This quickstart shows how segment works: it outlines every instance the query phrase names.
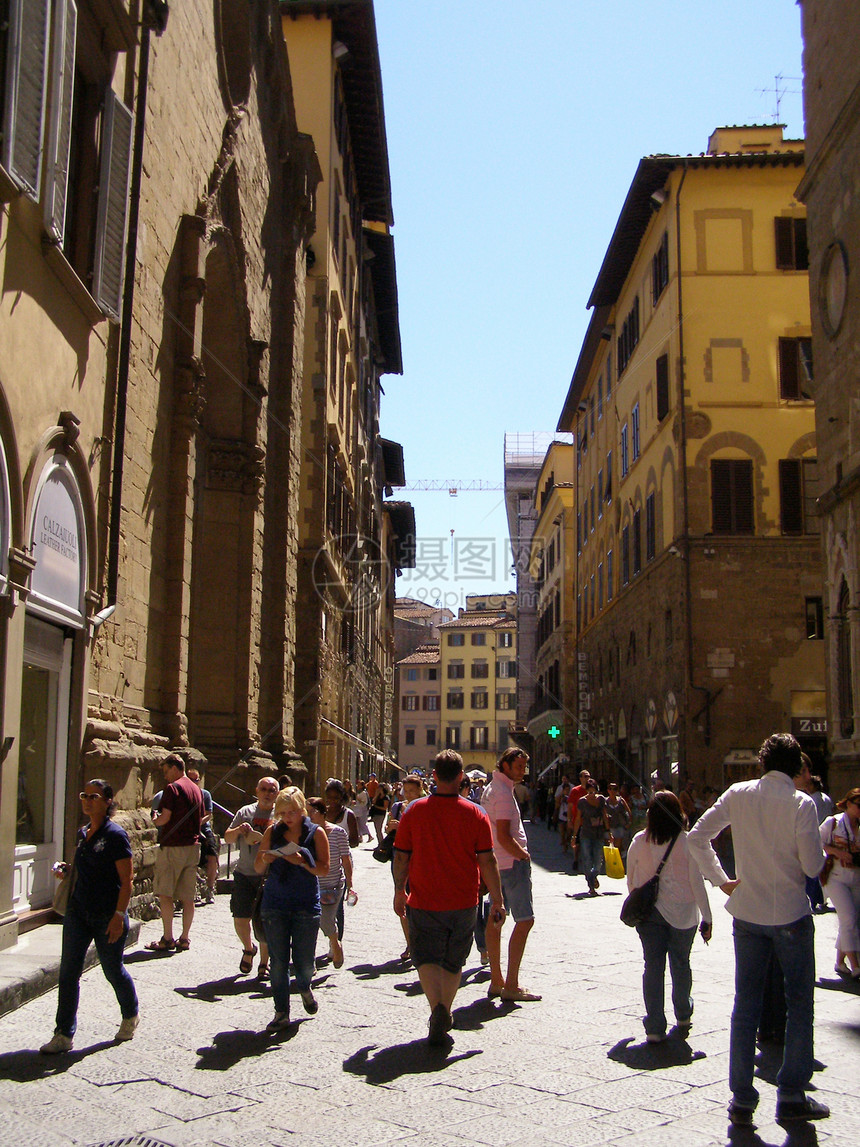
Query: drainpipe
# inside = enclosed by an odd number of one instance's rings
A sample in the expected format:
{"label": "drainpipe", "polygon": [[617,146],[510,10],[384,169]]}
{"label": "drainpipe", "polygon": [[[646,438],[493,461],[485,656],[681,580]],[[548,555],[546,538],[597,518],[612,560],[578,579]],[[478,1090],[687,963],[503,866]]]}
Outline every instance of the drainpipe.
{"label": "drainpipe", "polygon": [[142,169],[151,29],[160,37],[166,27],[169,11],[167,0],[145,0],[141,32],[135,114],[135,126],[129,194],[129,212],[117,377],[111,498],[108,541],[107,588],[107,606],[116,605],[117,597],[126,421],[137,240]]}

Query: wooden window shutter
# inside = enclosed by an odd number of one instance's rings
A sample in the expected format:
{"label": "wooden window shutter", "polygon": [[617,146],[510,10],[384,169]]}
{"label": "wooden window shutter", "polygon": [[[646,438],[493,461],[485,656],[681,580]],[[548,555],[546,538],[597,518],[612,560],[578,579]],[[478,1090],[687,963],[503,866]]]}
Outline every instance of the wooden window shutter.
{"label": "wooden window shutter", "polygon": [[794,269],[793,219],[786,217],[776,217],[774,221],[775,227],[776,265],[778,269]]}
{"label": "wooden window shutter", "polygon": [[798,535],[803,533],[803,509],[801,463],[800,459],[780,459],[779,464],[779,475],[781,532],[785,535]]}
{"label": "wooden window shutter", "polygon": [[50,0],[9,0],[8,21],[8,49],[2,153],[2,162],[14,181],[34,203],[39,200],[49,52]]}
{"label": "wooden window shutter", "polygon": [[66,206],[68,198],[68,183],[74,85],[77,9],[74,0],[59,0],[55,11],[53,40],[55,47],[52,64],[52,99],[47,146],[44,215],[46,229],[58,245],[63,243],[64,237]]}
{"label": "wooden window shutter", "polygon": [[669,384],[668,355],[658,356],[656,363],[657,419],[661,422],[669,412]]}
{"label": "wooden window shutter", "polygon": [[715,459],[711,463],[712,506],[713,530],[714,534],[749,534],[754,532],[752,462],[748,460]]}
{"label": "wooden window shutter", "polygon": [[798,399],[800,395],[797,340],[793,338],[779,338],[779,376],[780,398],[790,400]]}
{"label": "wooden window shutter", "polygon": [[753,473],[752,462],[747,460],[733,460],[732,465],[732,477],[735,523],[735,532],[743,534],[750,534],[754,532],[753,495]]}
{"label": "wooden window shutter", "polygon": [[93,295],[102,310],[116,321],[119,321],[122,297],[125,237],[128,199],[133,117],[131,112],[109,88],[105,95],[99,186],[99,193],[93,287]]}

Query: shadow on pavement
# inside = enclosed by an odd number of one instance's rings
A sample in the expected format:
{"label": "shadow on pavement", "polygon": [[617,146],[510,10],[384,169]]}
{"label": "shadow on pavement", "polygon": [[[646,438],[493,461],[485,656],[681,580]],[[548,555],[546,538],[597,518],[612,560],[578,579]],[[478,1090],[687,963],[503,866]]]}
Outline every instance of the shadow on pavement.
{"label": "shadow on pavement", "polygon": [[468,1005],[455,1009],[453,1013],[456,1029],[474,1031],[482,1029],[485,1023],[507,1015],[518,1006],[512,1002],[492,1001],[485,997],[474,1001]]}
{"label": "shadow on pavement", "polygon": [[707,1057],[703,1051],[694,1051],[685,1039],[668,1039],[658,1044],[636,1043],[632,1037],[627,1037],[613,1046],[607,1054],[610,1059],[637,1071],[650,1071],[683,1066]]}
{"label": "shadow on pavement", "polygon": [[351,966],[348,970],[359,979],[366,980],[376,979],[383,975],[393,975],[402,974],[407,967],[411,966],[409,962],[396,958],[381,964],[360,964]]}
{"label": "shadow on pavement", "polygon": [[366,1082],[371,1085],[388,1084],[405,1075],[410,1075],[439,1072],[454,1063],[482,1054],[480,1050],[472,1050],[455,1056],[449,1055],[451,1043],[444,1047],[430,1047],[424,1038],[378,1050],[374,1044],[366,1046],[344,1061],[343,1066],[345,1072],[364,1077]]}
{"label": "shadow on pavement", "polygon": [[275,1050],[281,1045],[296,1037],[301,1020],[292,1022],[289,1028],[278,1031],[270,1031],[232,1030],[215,1034],[212,1046],[197,1048],[199,1058],[194,1068],[202,1070],[221,1071],[228,1070],[244,1059],[256,1057]]}
{"label": "shadow on pavement", "polygon": [[819,977],[816,983],[816,987],[822,989],[846,993],[852,995],[860,995],[860,981],[841,977],[837,977],[829,978]]}
{"label": "shadow on pavement", "polygon": [[808,1123],[799,1123],[795,1126],[785,1128],[785,1139],[769,1137],[765,1140],[752,1128],[730,1126],[727,1133],[727,1139],[731,1147],[818,1147],[818,1138],[816,1128]]}
{"label": "shadow on pavement", "polygon": [[219,979],[185,987],[175,987],[174,991],[184,997],[210,1003],[219,1002],[225,997],[249,994],[249,998],[263,998],[268,994],[265,990],[263,985],[253,977],[246,977],[240,978],[236,975],[231,975]]}
{"label": "shadow on pavement", "polygon": [[0,1078],[16,1082],[30,1082],[63,1074],[71,1067],[85,1059],[89,1056],[116,1046],[116,1041],[109,1040],[57,1055],[47,1056],[41,1055],[37,1049],[24,1049],[0,1054]]}

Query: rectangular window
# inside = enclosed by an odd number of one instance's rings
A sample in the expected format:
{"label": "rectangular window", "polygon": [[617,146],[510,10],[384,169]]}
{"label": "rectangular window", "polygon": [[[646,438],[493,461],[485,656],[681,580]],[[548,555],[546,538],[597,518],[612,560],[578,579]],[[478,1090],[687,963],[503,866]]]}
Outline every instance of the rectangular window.
{"label": "rectangular window", "polygon": [[621,561],[621,583],[623,587],[628,584],[630,579],[630,529],[629,525],[625,525],[622,529],[621,550],[622,548]]}
{"label": "rectangular window", "polygon": [[488,748],[488,728],[485,726],[481,727],[472,727],[470,730],[470,748],[474,750],[484,749]]}
{"label": "rectangular window", "polygon": [[664,354],[658,357],[656,361],[656,385],[657,419],[659,423],[665,418],[670,409],[668,355]]}
{"label": "rectangular window", "polygon": [[447,638],[448,646],[463,646],[465,643],[465,634],[461,633],[450,633]]}
{"label": "rectangular window", "polygon": [[417,695],[407,695],[402,698],[402,707],[403,711],[417,711],[419,707],[419,699]]}
{"label": "rectangular window", "polygon": [[605,374],[606,381],[605,394],[605,398],[607,405],[609,404],[612,390],[612,354],[611,350],[607,350]]}
{"label": "rectangular window", "polygon": [[450,726],[446,728],[446,747],[459,750],[461,746],[460,730],[459,726]]}
{"label": "rectangular window", "polygon": [[603,413],[603,376],[601,375],[598,380],[597,387],[597,417],[598,421],[602,419]]}
{"label": "rectangular window", "polygon": [[436,681],[438,678],[438,667],[429,667],[427,670],[427,681]]}
{"label": "rectangular window", "polygon": [[598,563],[597,578],[597,591],[598,597],[597,606],[598,610],[603,608],[603,562]]}
{"label": "rectangular window", "polygon": [[471,667],[471,679],[478,679],[487,678],[489,675],[488,666],[488,662],[474,662]]}
{"label": "rectangular window", "polygon": [[465,665],[462,663],[452,663],[448,665],[448,679],[463,679],[465,676]]}
{"label": "rectangular window", "polygon": [[817,507],[817,459],[780,459],[779,464],[780,508],[781,532],[785,535],[819,534],[820,523]]}
{"label": "rectangular window", "polygon": [[513,633],[511,632],[504,631],[499,633],[498,638],[498,648],[509,648],[513,647]]}
{"label": "rectangular window", "polygon": [[437,742],[436,729],[431,727],[426,729],[426,744],[429,746],[435,746]]}
{"label": "rectangular window", "polygon": [[629,470],[628,424],[625,422],[621,429],[620,449],[621,453],[621,477],[625,478]]}
{"label": "rectangular window", "polygon": [[404,730],[405,736],[404,741],[405,745],[410,746],[414,746],[415,742],[415,728],[408,728]]}
{"label": "rectangular window", "polygon": [[631,418],[631,436],[632,458],[634,462],[639,458],[641,450],[640,445],[640,409],[638,401],[632,409]]}
{"label": "rectangular window", "polygon": [[621,332],[617,340],[618,368],[619,377],[623,374],[639,341],[639,296],[637,295],[622,325]]}
{"label": "rectangular window", "polygon": [[711,464],[712,508],[712,529],[715,534],[752,534],[754,530],[753,495],[753,468],[751,459],[713,459]]}
{"label": "rectangular window", "polygon": [[606,596],[607,602],[611,601],[613,597],[613,552],[610,548],[606,555]]}
{"label": "rectangular window", "polygon": [[597,481],[597,515],[598,519],[602,519],[603,513],[604,491],[603,493],[603,471],[601,468],[598,472]]}
{"label": "rectangular window", "polygon": [[423,709],[426,711],[439,711],[440,707],[440,695],[426,695],[423,699]]}
{"label": "rectangular window", "polygon": [[819,597],[806,597],[805,602],[806,624],[806,633],[807,639],[822,640],[824,636],[823,607],[823,599]]}
{"label": "rectangular window", "polygon": [[498,660],[496,668],[496,676],[499,678],[512,678],[516,677],[516,662],[509,660]]}
{"label": "rectangular window", "polygon": [[646,499],[646,520],[645,524],[646,536],[646,561],[651,561],[655,558],[656,550],[656,522],[655,495],[653,490]]}
{"label": "rectangular window", "polygon": [[418,680],[418,672],[417,668],[408,668],[406,676],[407,681],[414,681]]}
{"label": "rectangular window", "polygon": [[514,710],[516,707],[516,694],[501,692],[496,694],[496,710]]}
{"label": "rectangular window", "polygon": [[446,707],[449,709],[464,709],[464,699],[465,695],[461,692],[448,692],[446,702]]}
{"label": "rectangular window", "polygon": [[807,237],[807,222],[805,218],[775,217],[776,268],[788,270],[808,270],[809,260]]}
{"label": "rectangular window", "polygon": [[641,510],[637,508],[634,512],[632,522],[633,546],[633,572],[634,576],[641,572],[642,564],[641,525]]}
{"label": "rectangular window", "polygon": [[488,709],[488,693],[482,689],[481,691],[473,691],[471,695],[471,706],[475,709]]}
{"label": "rectangular window", "polygon": [[471,644],[474,646],[484,646],[486,643],[486,633],[471,633]]}
{"label": "rectangular window", "polygon": [[812,400],[811,390],[813,379],[812,342],[811,338],[779,338],[779,376],[780,398],[789,401]]}
{"label": "rectangular window", "polygon": [[612,451],[607,451],[606,464],[606,484],[604,497],[607,504],[610,504],[612,499]]}
{"label": "rectangular window", "polygon": [[652,305],[656,306],[661,295],[668,284],[669,276],[668,232],[664,232],[660,245],[652,260]]}

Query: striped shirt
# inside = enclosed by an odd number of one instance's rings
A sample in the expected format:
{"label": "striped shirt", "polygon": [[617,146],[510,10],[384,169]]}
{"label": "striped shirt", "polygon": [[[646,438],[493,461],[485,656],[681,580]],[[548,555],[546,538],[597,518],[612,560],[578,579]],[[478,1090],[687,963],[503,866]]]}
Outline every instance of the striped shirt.
{"label": "striped shirt", "polygon": [[343,858],[350,856],[349,838],[345,829],[335,824],[327,824],[326,829],[329,843],[330,855],[329,875],[319,878],[320,889],[338,889],[344,882]]}

